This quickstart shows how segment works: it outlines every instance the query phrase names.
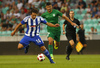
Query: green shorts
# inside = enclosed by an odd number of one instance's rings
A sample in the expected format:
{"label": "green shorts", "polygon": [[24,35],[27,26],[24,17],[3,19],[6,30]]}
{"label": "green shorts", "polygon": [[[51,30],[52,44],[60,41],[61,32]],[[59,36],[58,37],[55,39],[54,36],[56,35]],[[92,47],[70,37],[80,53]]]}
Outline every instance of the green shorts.
{"label": "green shorts", "polygon": [[51,37],[58,42],[60,42],[60,39],[61,31],[48,31],[48,35],[47,38],[50,37]]}

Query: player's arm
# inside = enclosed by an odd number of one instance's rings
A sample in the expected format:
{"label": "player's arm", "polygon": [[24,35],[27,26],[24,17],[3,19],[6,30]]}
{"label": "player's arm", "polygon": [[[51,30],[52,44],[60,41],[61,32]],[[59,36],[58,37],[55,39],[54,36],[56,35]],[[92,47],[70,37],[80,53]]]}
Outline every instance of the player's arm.
{"label": "player's arm", "polygon": [[21,23],[19,23],[11,34],[12,37],[16,32],[18,28],[23,24]]}
{"label": "player's arm", "polygon": [[55,25],[51,23],[46,22],[48,23],[45,24],[51,27],[59,27],[60,25],[59,24],[55,24]]}
{"label": "player's arm", "polygon": [[79,42],[79,36],[80,35],[76,34],[77,41]]}
{"label": "player's arm", "polygon": [[78,25],[74,23],[66,16],[64,15],[61,16],[66,20],[72,24],[70,25],[76,26]]}
{"label": "player's arm", "polygon": [[63,34],[65,34],[65,25],[64,23],[62,27],[63,29]]}

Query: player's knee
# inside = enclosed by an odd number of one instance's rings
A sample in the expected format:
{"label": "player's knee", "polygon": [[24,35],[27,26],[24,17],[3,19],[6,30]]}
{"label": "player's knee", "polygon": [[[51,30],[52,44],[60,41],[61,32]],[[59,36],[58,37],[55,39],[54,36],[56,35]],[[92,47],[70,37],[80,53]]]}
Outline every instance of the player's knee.
{"label": "player's knee", "polygon": [[21,44],[19,44],[18,47],[18,49],[22,49],[24,46]]}
{"label": "player's knee", "polygon": [[18,47],[19,51],[21,48],[19,45]]}
{"label": "player's knee", "polygon": [[53,43],[53,41],[49,41],[49,45],[52,45]]}
{"label": "player's knee", "polygon": [[44,46],[42,46],[40,47],[43,52],[46,48],[45,46]]}

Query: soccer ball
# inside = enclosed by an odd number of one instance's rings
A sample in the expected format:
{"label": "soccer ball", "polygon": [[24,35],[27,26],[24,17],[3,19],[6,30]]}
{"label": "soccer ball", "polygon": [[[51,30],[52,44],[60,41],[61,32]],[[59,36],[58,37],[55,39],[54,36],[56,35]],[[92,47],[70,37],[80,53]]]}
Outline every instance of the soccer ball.
{"label": "soccer ball", "polygon": [[45,55],[41,53],[39,54],[38,54],[37,58],[40,62],[41,61],[45,60]]}

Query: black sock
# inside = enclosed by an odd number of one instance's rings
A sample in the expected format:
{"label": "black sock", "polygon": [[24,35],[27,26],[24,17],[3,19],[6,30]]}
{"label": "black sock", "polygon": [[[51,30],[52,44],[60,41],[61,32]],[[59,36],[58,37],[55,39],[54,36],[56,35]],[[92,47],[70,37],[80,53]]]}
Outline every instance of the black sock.
{"label": "black sock", "polygon": [[79,52],[83,52],[83,50],[87,47],[83,47],[81,51]]}
{"label": "black sock", "polygon": [[68,58],[72,52],[73,49],[70,44],[69,46],[68,44],[67,48],[67,52],[66,50],[67,56]]}

